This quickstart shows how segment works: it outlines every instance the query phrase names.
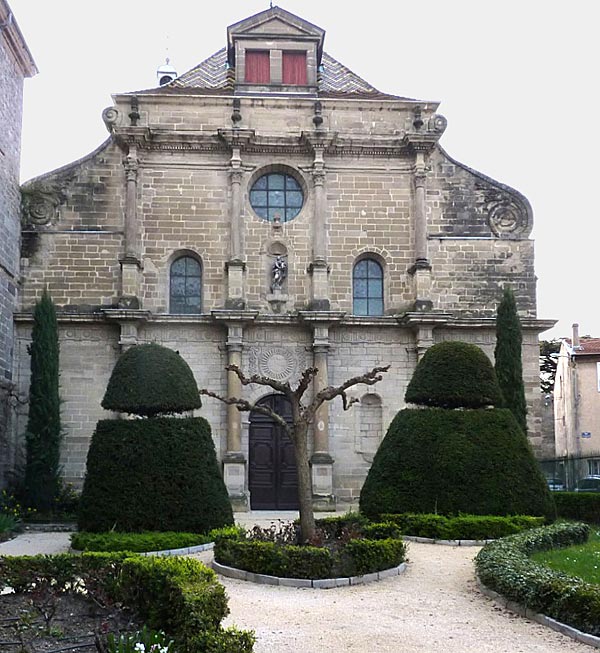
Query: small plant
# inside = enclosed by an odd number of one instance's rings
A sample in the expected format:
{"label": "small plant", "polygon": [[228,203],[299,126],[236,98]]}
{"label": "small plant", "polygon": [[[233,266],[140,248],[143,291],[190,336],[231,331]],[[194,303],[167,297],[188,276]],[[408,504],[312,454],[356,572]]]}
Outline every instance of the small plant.
{"label": "small plant", "polygon": [[3,538],[3,536],[13,532],[18,528],[18,521],[13,515],[4,513],[0,513],[0,542]]}
{"label": "small plant", "polygon": [[117,638],[110,632],[107,637],[107,653],[174,653],[173,640],[168,639],[163,631],[158,631],[150,629],[145,626],[141,630],[134,633],[124,634]]}

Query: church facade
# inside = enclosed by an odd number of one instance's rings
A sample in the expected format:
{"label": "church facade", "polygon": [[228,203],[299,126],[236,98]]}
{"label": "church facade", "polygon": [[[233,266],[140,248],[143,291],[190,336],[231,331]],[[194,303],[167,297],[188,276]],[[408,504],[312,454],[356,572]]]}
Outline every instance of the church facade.
{"label": "church facade", "polygon": [[[531,442],[541,454],[545,449],[540,426],[537,335],[550,324],[537,319],[531,206],[520,193],[452,159],[438,144],[447,124],[436,103],[383,94],[324,52],[324,30],[276,6],[228,27],[225,47],[180,77],[166,73],[158,88],[117,95],[103,114],[110,138],[91,155],[24,185],[21,312],[16,316],[18,333],[16,363],[21,391],[26,394],[32,306],[47,286],[59,310],[64,436],[63,465],[65,479],[81,485],[88,446],[96,421],[109,415],[99,405],[119,352],[137,343],[156,342],[177,350],[192,367],[199,386],[219,394],[263,401],[285,413],[289,406],[260,386],[241,387],[236,376],[224,370],[227,363],[280,380],[294,380],[310,365],[319,368],[314,389],[339,384],[378,365],[392,365],[380,384],[353,388],[351,395],[360,401],[345,412],[339,399],[323,407],[316,418],[310,444],[315,503],[324,507],[355,502],[375,452],[393,415],[404,405],[404,391],[420,356],[436,341],[461,340],[478,344],[493,358],[496,308],[506,283],[514,288],[524,329],[523,357]],[[242,412],[206,397],[199,413],[209,420],[230,494],[237,508],[280,509],[295,507],[294,455],[279,427],[259,414]]]}

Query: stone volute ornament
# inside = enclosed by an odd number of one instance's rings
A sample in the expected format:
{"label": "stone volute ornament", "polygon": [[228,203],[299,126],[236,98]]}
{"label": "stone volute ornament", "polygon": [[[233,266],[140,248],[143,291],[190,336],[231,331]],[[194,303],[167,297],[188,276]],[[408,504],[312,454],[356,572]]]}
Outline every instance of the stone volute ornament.
{"label": "stone volute ornament", "polygon": [[67,200],[65,188],[67,183],[58,180],[53,182],[33,182],[21,188],[22,197],[21,207],[22,219],[23,226],[43,226],[57,221],[58,217],[58,207]]}
{"label": "stone volute ornament", "polygon": [[508,198],[507,198],[488,204],[488,220],[491,230],[497,237],[518,238],[527,236],[529,231],[529,224],[527,212],[514,201]]}

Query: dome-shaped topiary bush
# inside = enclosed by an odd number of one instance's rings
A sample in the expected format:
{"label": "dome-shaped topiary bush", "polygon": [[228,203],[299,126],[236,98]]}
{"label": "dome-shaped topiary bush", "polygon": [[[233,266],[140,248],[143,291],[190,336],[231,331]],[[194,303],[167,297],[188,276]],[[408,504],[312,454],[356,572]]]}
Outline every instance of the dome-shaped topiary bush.
{"label": "dome-shaped topiary bush", "polygon": [[158,345],[138,345],[121,356],[110,379],[103,403],[105,408],[136,414],[149,419],[113,420],[100,420],[92,437],[87,460],[87,471],[80,502],[79,529],[99,532],[104,530],[131,531],[147,530],[204,532],[233,523],[232,509],[216,455],[209,423],[203,418],[166,417],[157,415],[186,411],[201,406],[197,386],[190,367],[177,353]]}
{"label": "dome-shaped topiary bush", "polygon": [[120,356],[110,378],[102,404],[106,409],[149,417],[177,413],[192,410],[201,406],[201,401],[196,382],[189,366],[177,352],[157,344],[141,344],[133,347]]}
{"label": "dome-shaped topiary bush", "polygon": [[[360,509],[367,517],[374,518],[383,513],[415,512],[449,514],[467,513],[500,515],[521,514],[551,516],[553,512],[553,500],[524,433],[509,410],[500,408],[480,408],[498,402],[501,395],[489,360],[483,352],[473,352],[474,346],[456,342],[449,342],[431,347],[418,365],[406,395],[407,401],[439,407],[401,410],[393,420],[376,455],[360,494]],[[454,391],[451,380],[456,382],[458,390]]]}
{"label": "dome-shaped topiary bush", "polygon": [[476,408],[502,405],[503,400],[492,363],[483,351],[475,345],[456,341],[449,341],[436,344],[429,348],[418,365],[406,391],[405,400],[410,403],[447,408],[455,408],[459,407]]}

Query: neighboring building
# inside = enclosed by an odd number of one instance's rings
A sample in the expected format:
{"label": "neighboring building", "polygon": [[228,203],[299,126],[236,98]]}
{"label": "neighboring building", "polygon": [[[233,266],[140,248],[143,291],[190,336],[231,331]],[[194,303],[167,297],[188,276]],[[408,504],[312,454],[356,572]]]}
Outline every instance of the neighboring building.
{"label": "neighboring building", "polygon": [[14,466],[14,453],[7,435],[14,426],[10,423],[12,414],[11,403],[15,394],[13,379],[13,355],[14,339],[13,312],[16,307],[19,284],[20,234],[20,203],[19,180],[23,92],[24,78],[37,74],[37,69],[9,6],[6,0],[0,0],[0,219],[0,488],[6,483],[6,471]]}
{"label": "neighboring building", "polygon": [[[540,451],[538,334],[552,323],[537,321],[531,207],[522,194],[451,159],[437,144],[447,125],[434,103],[382,93],[324,52],[324,30],[276,6],[228,27],[226,47],[176,79],[170,66],[159,68],[160,88],[117,95],[103,116],[111,137],[87,158],[28,182],[23,189],[24,220],[22,312],[18,316],[20,382],[26,392],[32,306],[46,285],[60,309],[61,387],[65,430],[63,466],[67,480],[81,483],[94,422],[109,415],[99,405],[119,351],[137,343],[155,341],[178,350],[193,369],[200,387],[287,407],[281,396],[271,396],[258,386],[240,388],[236,377],[223,371],[227,363],[283,380],[294,379],[309,365],[320,369],[315,385],[338,384],[377,365],[391,364],[391,371],[375,387],[359,386],[350,393],[361,401],[346,413],[338,400],[319,412],[311,444],[314,495],[320,505],[356,500],[374,454],[391,419],[402,406],[405,389],[420,355],[437,340],[464,340],[478,344],[493,357],[496,307],[506,283],[515,290],[524,330],[523,357],[531,442]],[[228,488],[237,505],[279,509],[294,505],[294,464],[279,428],[264,416],[244,414],[206,398],[201,413],[210,420]]]}
{"label": "neighboring building", "polygon": [[587,458],[581,463],[577,476],[581,477],[587,475],[600,475],[600,338],[579,337],[577,324],[573,324],[573,338],[563,340],[559,355],[554,388],[554,403],[556,446],[556,457],[566,457]]}

